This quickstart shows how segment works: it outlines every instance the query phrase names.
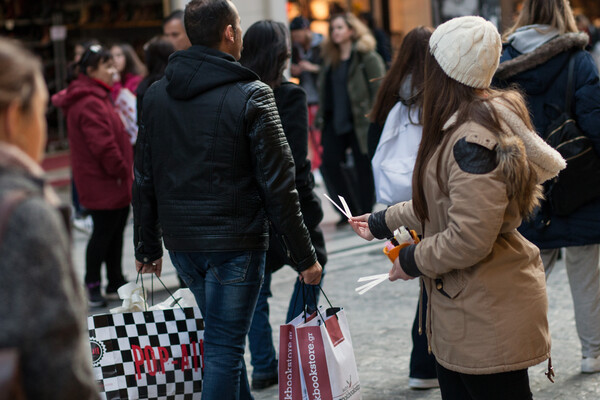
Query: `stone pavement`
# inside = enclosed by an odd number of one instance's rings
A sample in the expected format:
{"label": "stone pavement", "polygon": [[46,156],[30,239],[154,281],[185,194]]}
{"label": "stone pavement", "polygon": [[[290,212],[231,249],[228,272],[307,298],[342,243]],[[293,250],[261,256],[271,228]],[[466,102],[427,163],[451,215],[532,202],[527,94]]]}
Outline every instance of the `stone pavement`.
{"label": "stone pavement", "polygon": [[[339,218],[327,201],[323,198],[325,217],[322,227],[326,235],[329,257],[326,276],[323,287],[334,306],[341,306],[345,308],[350,326],[364,400],[441,399],[439,390],[416,391],[408,389],[408,368],[411,345],[410,333],[418,297],[418,282],[384,282],[362,296],[355,294],[356,281],[359,277],[387,272],[391,265],[381,251],[384,242],[367,242],[357,237],[349,227],[335,230],[335,222]],[[589,400],[600,400],[600,374],[584,375],[580,373],[580,346],[575,327],[571,297],[563,261],[559,262],[548,282],[548,293],[550,301],[549,318],[553,343],[552,350],[552,359],[556,374],[556,383],[549,382],[544,374],[546,362],[530,368],[529,373],[534,399]],[[291,269],[286,267],[273,275],[272,286],[273,297],[270,301],[274,342],[277,346],[279,324],[284,322],[290,295],[296,275]],[[133,260],[132,225],[128,224],[125,235],[124,270],[128,279],[135,279]],[[83,278],[85,254],[86,235],[75,231],[74,240],[74,259],[79,275]],[[178,284],[174,269],[166,256],[163,274],[166,285],[174,289]],[[256,400],[278,399],[277,385],[264,390],[253,392]],[[165,291],[157,291],[155,300],[159,301],[167,297]],[[120,302],[112,300],[108,307],[116,307]],[[250,358],[246,353],[246,361],[251,374]],[[94,314],[107,310],[94,310]]]}

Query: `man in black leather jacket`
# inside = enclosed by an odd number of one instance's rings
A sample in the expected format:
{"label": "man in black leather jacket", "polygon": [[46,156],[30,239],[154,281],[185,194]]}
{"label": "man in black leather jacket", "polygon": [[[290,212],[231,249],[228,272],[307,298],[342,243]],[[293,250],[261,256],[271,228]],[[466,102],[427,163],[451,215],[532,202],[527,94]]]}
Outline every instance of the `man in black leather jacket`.
{"label": "man in black leather jacket", "polygon": [[186,7],[184,21],[192,48],[172,54],[163,79],[151,86],[144,97],[143,118],[137,143],[133,191],[135,256],[138,271],[160,274],[162,265],[162,238],[175,267],[195,295],[205,321],[204,346],[204,370],[202,396],[207,399],[251,398],[243,357],[245,341],[263,276],[265,256],[269,240],[269,220],[281,235],[290,257],[296,262],[299,274],[306,283],[315,284],[320,281],[321,269],[302,218],[295,183],[293,159],[282,129],[272,91],[256,74],[237,63],[242,50],[242,32],[237,8],[228,0],[192,0]]}

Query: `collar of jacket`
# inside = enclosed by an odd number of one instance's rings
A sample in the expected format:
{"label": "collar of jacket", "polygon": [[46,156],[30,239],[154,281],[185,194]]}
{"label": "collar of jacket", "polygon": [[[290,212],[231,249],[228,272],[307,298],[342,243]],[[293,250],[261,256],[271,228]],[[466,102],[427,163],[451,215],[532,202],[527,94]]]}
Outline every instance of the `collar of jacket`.
{"label": "collar of jacket", "polygon": [[496,79],[505,80],[520,73],[531,69],[545,63],[556,55],[572,49],[583,49],[587,44],[589,40],[588,36],[584,33],[567,33],[557,37],[542,45],[530,53],[522,54],[510,60],[504,62],[500,64],[495,74]]}
{"label": "collar of jacket", "polygon": [[195,58],[199,58],[203,55],[207,54],[215,57],[220,58],[233,62],[237,62],[237,60],[230,54],[221,51],[217,49],[212,48],[201,45],[194,45],[183,51],[182,50],[181,54],[189,55]]}

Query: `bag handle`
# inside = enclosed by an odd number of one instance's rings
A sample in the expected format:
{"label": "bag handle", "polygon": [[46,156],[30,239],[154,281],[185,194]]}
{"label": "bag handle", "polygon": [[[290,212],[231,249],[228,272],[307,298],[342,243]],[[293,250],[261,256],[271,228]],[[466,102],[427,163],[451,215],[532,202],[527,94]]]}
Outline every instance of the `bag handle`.
{"label": "bag handle", "polygon": [[[171,291],[167,288],[163,281],[159,278],[161,277],[156,276],[158,280],[162,285],[169,295],[174,301],[182,310],[183,312],[183,307],[179,304],[179,300],[175,298]],[[138,279],[140,280],[143,293],[145,293],[144,283],[143,278],[143,274],[139,271],[136,280],[136,284],[138,283]],[[153,279],[155,274],[152,274],[151,283],[152,300],[152,304],[154,305],[154,301],[153,297],[154,293],[153,286]],[[145,311],[148,311],[147,306],[147,302],[144,302]]]}
{"label": "bag handle", "polygon": [[571,54],[569,59],[568,68],[568,74],[566,91],[565,108],[567,115],[572,116],[571,107],[573,97],[574,65],[574,56],[575,55]]}

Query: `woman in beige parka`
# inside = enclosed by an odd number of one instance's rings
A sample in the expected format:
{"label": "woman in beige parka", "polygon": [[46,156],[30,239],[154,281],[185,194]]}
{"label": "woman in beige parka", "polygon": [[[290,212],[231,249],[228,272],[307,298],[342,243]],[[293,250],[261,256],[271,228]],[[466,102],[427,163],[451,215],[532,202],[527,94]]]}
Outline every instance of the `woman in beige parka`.
{"label": "woman in beige parka", "polygon": [[523,98],[515,91],[497,91],[489,88],[501,51],[501,39],[495,27],[483,18],[470,16],[453,19],[439,26],[431,37],[425,67],[425,86],[423,110],[424,129],[413,176],[413,198],[380,212],[353,218],[350,222],[357,233],[366,239],[391,237],[393,230],[403,225],[416,230],[424,236],[421,242],[402,249],[390,272],[390,280],[421,278],[430,297],[427,318],[427,336],[437,363],[437,372],[443,399],[531,399],[527,369],[550,357],[550,338],[547,319],[547,301],[544,271],[537,248],[521,236],[516,229],[538,204],[541,196],[540,183],[558,174],[566,165],[560,155],[534,133]]}

